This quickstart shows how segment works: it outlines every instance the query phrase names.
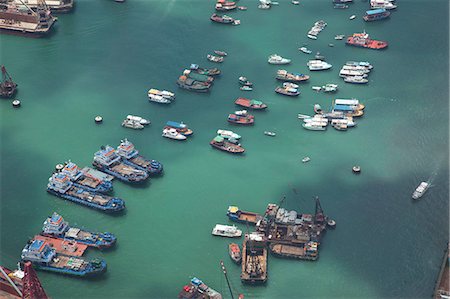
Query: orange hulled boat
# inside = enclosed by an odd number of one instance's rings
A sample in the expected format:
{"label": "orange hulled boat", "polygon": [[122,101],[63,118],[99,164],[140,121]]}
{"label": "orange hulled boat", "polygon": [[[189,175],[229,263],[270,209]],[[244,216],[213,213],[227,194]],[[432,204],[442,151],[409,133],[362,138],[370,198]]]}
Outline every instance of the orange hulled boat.
{"label": "orange hulled boat", "polygon": [[251,109],[258,110],[266,109],[267,107],[267,105],[260,101],[255,100],[251,100],[246,98],[239,97],[235,102],[235,104],[243,107]]}
{"label": "orange hulled boat", "polygon": [[347,38],[346,44],[349,45],[353,46],[366,48],[375,49],[377,50],[386,48],[388,46],[388,42],[384,41],[373,40],[369,38],[369,35],[365,32],[361,33],[355,33],[351,36]]}

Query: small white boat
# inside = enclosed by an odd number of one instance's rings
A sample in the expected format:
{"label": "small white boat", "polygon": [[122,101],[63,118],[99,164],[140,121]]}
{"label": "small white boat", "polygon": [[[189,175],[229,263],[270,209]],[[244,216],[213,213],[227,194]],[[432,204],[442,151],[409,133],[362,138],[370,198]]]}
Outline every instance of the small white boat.
{"label": "small white boat", "polygon": [[230,138],[237,139],[237,140],[241,138],[241,136],[233,132],[232,131],[219,129],[218,131],[217,129],[217,134],[222,137],[228,139]]}
{"label": "small white boat", "polygon": [[316,91],[321,91],[322,89],[322,87],[318,86],[312,86],[312,89]]}
{"label": "small white boat", "polygon": [[317,36],[316,35],[308,34],[307,37],[311,39],[317,40]]}
{"label": "small white boat", "polygon": [[327,70],[333,67],[332,66],[332,65],[324,61],[320,60],[310,60],[307,64],[309,70],[314,71]]}
{"label": "small white boat", "polygon": [[311,116],[302,114],[298,114],[298,118],[301,119],[311,118]]}
{"label": "small white boat", "polygon": [[174,100],[175,98],[175,93],[168,91],[164,90],[160,90],[152,88],[148,92],[149,96],[150,94],[157,95],[161,96],[170,100]]}
{"label": "small white boat", "polygon": [[149,100],[150,101],[163,104],[170,104],[171,102],[172,101],[162,96],[153,94],[148,94]]}
{"label": "small white boat", "polygon": [[344,80],[346,83],[359,84],[364,84],[368,83],[369,80],[367,79],[363,76],[348,76],[344,78]]}
{"label": "small white boat", "polygon": [[240,111],[235,111],[235,113],[233,114],[240,116],[247,116],[248,112],[247,114],[247,110],[238,110]]}
{"label": "small white boat", "polygon": [[412,198],[416,200],[422,197],[427,190],[428,190],[429,186],[430,186],[428,182],[421,182],[420,184],[413,193]]}
{"label": "small white boat", "polygon": [[241,21],[239,20],[234,20],[233,23],[233,25],[240,25],[241,23]]}
{"label": "small white boat", "polygon": [[186,140],[187,138],[187,137],[179,133],[176,129],[172,128],[167,128],[163,130],[162,136],[168,138],[176,140]]}
{"label": "small white boat", "polygon": [[338,85],[337,84],[333,84],[329,83],[330,84],[327,84],[323,86],[322,85],[322,90],[325,92],[336,92],[338,88]]}
{"label": "small white boat", "polygon": [[272,137],[276,136],[276,133],[274,132],[268,131],[264,131],[264,134],[268,136],[272,136]]}
{"label": "small white boat", "polygon": [[300,1],[292,0],[292,2],[291,0],[292,4],[297,5],[299,5]]}
{"label": "small white boat", "polygon": [[132,115],[127,115],[127,120],[129,120],[137,122],[141,124],[142,125],[149,125],[151,123],[150,120],[145,119],[141,117]]}
{"label": "small white boat", "polygon": [[252,87],[245,85],[243,86],[242,87],[241,85],[240,90],[245,91],[252,91],[253,90]]}
{"label": "small white boat", "polygon": [[122,126],[129,128],[136,129],[143,129],[144,127],[143,125],[136,121],[131,120],[127,119],[126,119],[122,122]]}
{"label": "small white boat", "polygon": [[277,54],[273,54],[268,57],[268,63],[271,64],[281,65],[285,64],[289,64],[291,61],[290,59],[284,58]]}
{"label": "small white boat", "polygon": [[308,157],[304,157],[302,160],[303,163],[309,162],[311,160],[310,157],[306,156]]}
{"label": "small white boat", "polygon": [[311,54],[312,52],[312,51],[305,47],[300,47],[299,50],[304,53],[307,54]]}
{"label": "small white boat", "polygon": [[319,104],[315,104],[314,107],[314,112],[319,114],[322,113],[322,109],[320,105]]}
{"label": "small white boat", "polygon": [[344,39],[345,35],[339,34],[341,35],[336,35],[334,39],[336,40],[340,40]]}
{"label": "small white boat", "polygon": [[353,15],[348,18],[351,20],[352,20],[356,18],[356,15]]}
{"label": "small white boat", "polygon": [[207,54],[207,59],[212,62],[215,62],[220,63],[224,61],[224,57],[222,56],[217,56],[209,54]]}
{"label": "small white boat", "polygon": [[299,87],[299,85],[289,82],[284,82],[283,85],[284,88],[287,89],[298,89]]}
{"label": "small white boat", "polygon": [[318,131],[322,131],[326,130],[326,126],[320,125],[322,124],[310,123],[305,123],[301,125],[308,130]]}
{"label": "small white boat", "polygon": [[212,231],[212,235],[219,236],[234,238],[235,237],[241,237],[242,233],[242,231],[238,229],[237,228],[237,227],[233,225],[233,226],[226,225],[216,224]]}

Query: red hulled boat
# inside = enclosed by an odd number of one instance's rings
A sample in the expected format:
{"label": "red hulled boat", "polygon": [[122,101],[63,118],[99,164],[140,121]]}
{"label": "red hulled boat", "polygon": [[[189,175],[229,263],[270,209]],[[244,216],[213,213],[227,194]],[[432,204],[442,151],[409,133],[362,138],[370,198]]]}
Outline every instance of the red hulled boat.
{"label": "red hulled boat", "polygon": [[388,46],[388,42],[383,41],[379,41],[370,39],[368,34],[365,32],[361,33],[355,33],[351,36],[347,38],[346,44],[349,45],[353,46],[366,48],[375,49],[377,50],[386,48]]}
{"label": "red hulled boat", "polygon": [[266,109],[267,107],[267,105],[260,101],[255,100],[251,100],[246,98],[239,97],[235,102],[235,104],[243,107],[251,109],[258,110]]}

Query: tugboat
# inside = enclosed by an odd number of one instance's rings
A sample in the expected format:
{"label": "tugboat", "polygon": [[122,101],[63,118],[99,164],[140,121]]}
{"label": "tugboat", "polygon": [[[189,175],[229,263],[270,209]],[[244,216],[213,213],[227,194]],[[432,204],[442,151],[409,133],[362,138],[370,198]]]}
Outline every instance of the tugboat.
{"label": "tugboat", "polygon": [[106,271],[107,266],[104,260],[95,259],[91,261],[88,261],[82,258],[69,256],[56,253],[55,249],[52,249],[48,244],[41,240],[35,240],[26,245],[22,251],[21,258],[22,263],[30,261],[35,268],[41,270],[82,277],[87,276],[91,276],[100,274]]}
{"label": "tugboat", "polygon": [[378,50],[386,48],[388,46],[388,42],[384,41],[373,40],[369,38],[369,36],[365,31],[362,33],[355,33],[351,36],[347,38],[346,44],[352,46],[360,47]]}
{"label": "tugboat", "polygon": [[163,173],[163,165],[156,160],[151,160],[139,155],[139,151],[135,149],[134,145],[126,139],[123,139],[120,144],[117,148],[116,152],[121,158],[122,156],[122,161],[126,164],[147,172],[151,175],[157,175]]}
{"label": "tugboat", "polygon": [[266,241],[264,235],[254,232],[255,233],[246,234],[243,244],[242,255],[242,261],[241,282],[246,283],[252,284],[265,283],[267,280],[267,256]]}
{"label": "tugboat", "polygon": [[7,72],[5,66],[1,66],[2,77],[2,81],[0,83],[0,97],[7,98],[11,98],[16,93],[17,89],[17,84],[15,83]]}
{"label": "tugboat", "polygon": [[165,128],[172,128],[177,130],[177,132],[187,137],[187,136],[191,136],[193,133],[194,132],[190,129],[189,129],[187,125],[182,122],[181,123],[173,121],[168,121]]}
{"label": "tugboat", "polygon": [[112,191],[113,187],[112,182],[107,180],[102,180],[91,175],[86,174],[81,171],[77,165],[69,160],[69,161],[65,163],[64,168],[62,168],[61,173],[66,174],[71,180],[74,186],[78,187],[94,192],[107,193]]}
{"label": "tugboat", "polygon": [[107,173],[117,178],[122,181],[130,183],[140,183],[148,178],[148,173],[145,171],[124,163],[121,158],[111,146],[107,145],[108,146],[102,146],[101,149],[94,154],[93,166],[99,170]]}
{"label": "tugboat", "polygon": [[236,264],[240,264],[242,260],[242,257],[240,248],[238,244],[234,243],[230,243],[229,246],[229,253],[230,257]]}
{"label": "tugboat", "polygon": [[250,109],[258,110],[262,110],[267,108],[267,105],[260,101],[247,99],[245,98],[239,97],[235,102],[236,105],[244,107]]}
{"label": "tugboat", "polygon": [[122,210],[125,208],[125,204],[122,199],[101,194],[84,189],[73,185],[69,176],[63,173],[55,173],[49,178],[49,182],[47,186],[47,191],[52,194],[65,199],[96,209],[106,212],[117,212]]}
{"label": "tugboat", "polygon": [[285,70],[278,70],[277,73],[276,79],[278,80],[290,82],[301,82],[309,80],[310,76],[302,74],[296,73],[290,73]]}
{"label": "tugboat", "polygon": [[241,110],[243,111],[237,111],[233,114],[229,114],[228,117],[228,122],[235,124],[246,125],[250,125],[254,124],[254,116],[249,114],[248,114],[246,110]]}
{"label": "tugboat", "polygon": [[71,227],[68,222],[64,221],[63,217],[55,212],[49,217],[45,220],[41,234],[43,236],[49,237],[62,240],[66,240],[75,241],[81,244],[101,249],[108,248],[112,246],[116,243],[116,237],[112,234],[108,232],[100,233],[92,232],[75,227]]}
{"label": "tugboat", "polygon": [[229,206],[227,211],[227,215],[229,219],[229,220],[241,223],[246,223],[255,225],[258,221],[262,219],[262,216],[256,213],[244,211],[240,210],[237,206]]}
{"label": "tugboat", "polygon": [[233,24],[235,20],[233,18],[226,15],[224,15],[222,16],[215,13],[212,15],[211,15],[210,19],[214,22],[225,24]]}
{"label": "tugboat", "polygon": [[208,83],[196,81],[183,75],[182,74],[177,81],[178,86],[181,88],[197,92],[207,92],[209,89],[211,85]]}
{"label": "tugboat", "polygon": [[216,224],[212,231],[212,235],[226,237],[233,238],[237,237],[241,237],[242,233],[242,231],[236,228],[238,227],[234,226],[230,226],[226,225]]}
{"label": "tugboat", "polygon": [[245,152],[245,149],[240,146],[228,141],[229,140],[225,140],[225,138],[221,136],[216,136],[210,143],[211,146],[220,150],[235,154],[240,154]]}
{"label": "tugboat", "polygon": [[199,65],[197,64],[191,64],[190,67],[191,70],[194,71],[199,74],[210,76],[215,76],[220,75],[221,71],[217,68],[208,69],[199,67]]}

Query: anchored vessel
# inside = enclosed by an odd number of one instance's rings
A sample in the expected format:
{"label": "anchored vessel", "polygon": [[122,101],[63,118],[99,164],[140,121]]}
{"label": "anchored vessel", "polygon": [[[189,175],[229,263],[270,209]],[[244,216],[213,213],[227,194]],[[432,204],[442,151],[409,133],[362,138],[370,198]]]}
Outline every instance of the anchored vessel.
{"label": "anchored vessel", "polygon": [[[73,9],[73,4],[74,6],[73,0],[44,0],[47,6],[52,12],[59,13],[68,12]],[[31,8],[36,8],[39,4],[40,0],[14,0],[17,4],[21,4],[23,2],[22,1],[26,4]]]}
{"label": "anchored vessel", "polygon": [[41,36],[47,34],[57,19],[51,15],[50,9],[47,6],[43,0],[37,0],[34,11],[23,0],[19,0],[20,5],[13,1],[9,1],[0,3],[0,29],[14,32],[31,34],[35,36]]}
{"label": "anchored vessel", "polygon": [[227,213],[228,218],[232,221],[243,223],[256,224],[258,221],[262,219],[262,216],[256,213],[244,211],[240,210],[237,206],[229,206]]}
{"label": "anchored vessel", "polygon": [[93,192],[97,192],[106,193],[112,191],[113,187],[111,180],[102,180],[97,177],[81,171],[77,165],[69,160],[65,165],[61,172],[69,176],[74,186],[82,188]]}
{"label": "anchored vessel", "polygon": [[413,193],[412,198],[416,200],[422,197],[426,191],[427,191],[429,187],[429,183],[427,182],[421,182],[420,184]]}
{"label": "anchored vessel", "polygon": [[277,54],[273,54],[268,57],[268,63],[271,64],[281,65],[284,64],[288,64],[292,61],[290,59],[284,58]]}
{"label": "anchored vessel", "polygon": [[222,295],[213,289],[208,286],[202,281],[196,277],[195,277],[193,278],[192,278],[189,285],[185,285],[181,291],[180,292],[178,296],[179,299],[192,299],[196,298],[201,299],[222,299]]}
{"label": "anchored vessel", "polygon": [[277,73],[276,79],[283,81],[294,82],[302,82],[308,80],[310,77],[307,75],[296,73],[290,73],[285,70],[278,70]]}
{"label": "anchored vessel", "polygon": [[361,33],[355,33],[351,36],[347,38],[346,44],[348,45],[378,50],[386,48],[389,44],[385,41],[381,41],[375,40],[370,39],[368,34],[365,32]]}
{"label": "anchored vessel", "polygon": [[208,69],[199,67],[199,65],[197,64],[191,64],[190,67],[191,70],[198,73],[199,74],[210,76],[215,76],[220,75],[221,71],[217,68]]}
{"label": "anchored vessel", "polygon": [[123,163],[134,167],[141,170],[147,171],[151,175],[155,175],[163,173],[163,165],[156,160],[151,160],[139,155],[139,151],[135,149],[134,145],[126,139],[123,139],[120,144],[117,148],[116,152],[122,159]]}
{"label": "anchored vessel", "polygon": [[228,117],[228,122],[236,124],[247,125],[252,125],[254,122],[254,116],[249,114],[248,114],[246,110],[241,110],[243,111],[235,111],[235,113],[233,114],[229,114]]}
{"label": "anchored vessel", "polygon": [[242,231],[236,228],[238,227],[234,226],[230,226],[226,225],[216,224],[212,231],[212,234],[216,236],[228,237],[230,238],[241,237],[242,233]]}
{"label": "anchored vessel", "polygon": [[228,24],[233,24],[235,20],[231,17],[226,15],[221,15],[223,16],[213,13],[215,14],[211,15],[210,19],[215,22],[219,23]]}
{"label": "anchored vessel", "polygon": [[136,183],[144,181],[148,178],[148,173],[145,171],[134,166],[125,163],[121,158],[111,146],[107,145],[106,147],[102,145],[101,149],[94,154],[93,166],[100,170],[109,174],[125,182],[132,183]]}
{"label": "anchored vessel", "polygon": [[370,10],[366,11],[366,13],[363,17],[364,20],[367,21],[375,21],[384,19],[389,17],[390,16],[390,12],[383,8],[379,9]]}
{"label": "anchored vessel", "polygon": [[168,121],[167,120],[166,127],[167,128],[172,128],[176,130],[179,133],[185,136],[189,136],[193,134],[193,130],[189,129],[187,125],[182,122]]}
{"label": "anchored vessel", "polygon": [[226,140],[225,139],[225,138],[221,136],[216,136],[210,143],[211,146],[217,149],[231,153],[236,154],[240,154],[245,152],[245,149],[239,145],[231,142],[232,141]]}
{"label": "anchored vessel", "polygon": [[17,89],[17,84],[15,83],[7,72],[5,67],[1,66],[2,77],[2,81],[0,83],[0,97],[10,98],[11,97],[16,93]]}
{"label": "anchored vessel", "polygon": [[34,267],[41,270],[76,276],[88,276],[100,274],[106,271],[106,262],[102,260],[97,259],[90,261],[77,257],[69,256],[56,253],[55,249],[52,249],[48,244],[41,240],[35,240],[26,245],[21,254],[21,261],[24,262],[30,261]]}
{"label": "anchored vessel", "polygon": [[229,246],[229,253],[230,257],[235,263],[240,264],[242,260],[242,257],[240,248],[238,244],[234,243],[230,243]]}
{"label": "anchored vessel", "polygon": [[75,227],[71,227],[68,222],[64,221],[63,217],[58,214],[55,211],[52,216],[47,218],[44,223],[41,235],[63,240],[68,240],[75,241],[81,244],[84,244],[91,247],[95,247],[101,249],[110,247],[116,243],[116,237],[112,233],[106,232],[102,233],[92,232]]}
{"label": "anchored vessel", "polygon": [[260,101],[243,98],[239,97],[235,102],[235,104],[246,108],[257,110],[262,110],[267,108],[267,105]]}
{"label": "anchored vessel", "polygon": [[211,84],[210,83],[197,81],[184,75],[183,75],[178,78],[177,83],[179,87],[185,89],[197,92],[207,92],[211,86]]}
{"label": "anchored vessel", "polygon": [[64,173],[55,173],[49,178],[49,182],[47,186],[47,191],[52,194],[65,199],[96,209],[107,212],[115,212],[125,209],[125,204],[122,199],[109,196],[84,189],[82,187],[78,187],[73,184],[69,176]]}
{"label": "anchored vessel", "polygon": [[267,280],[267,257],[266,240],[264,234],[253,232],[255,233],[246,234],[243,244],[242,255],[242,262],[241,281],[244,283],[249,283],[253,284],[260,283],[265,283]]}

